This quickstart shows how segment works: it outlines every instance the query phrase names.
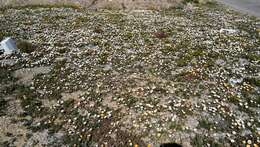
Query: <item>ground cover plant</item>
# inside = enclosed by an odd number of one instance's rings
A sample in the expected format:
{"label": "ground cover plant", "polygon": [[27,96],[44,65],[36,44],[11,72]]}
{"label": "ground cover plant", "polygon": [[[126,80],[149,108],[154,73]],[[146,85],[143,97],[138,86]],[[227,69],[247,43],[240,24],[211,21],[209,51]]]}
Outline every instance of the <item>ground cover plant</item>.
{"label": "ground cover plant", "polygon": [[114,146],[153,145],[158,146],[162,143],[172,142],[181,144],[185,146],[257,146],[260,142],[260,89],[259,85],[260,75],[259,60],[260,54],[258,29],[260,20],[256,18],[240,14],[219,5],[210,6],[193,4],[194,7],[163,10],[159,11],[150,10],[140,11],[134,10],[130,11],[112,10],[93,11],[69,7],[36,7],[10,8],[0,11],[0,38],[10,36],[17,40],[21,40],[21,54],[9,56],[0,55],[0,146],[15,146],[19,145],[32,146],[40,145],[47,146],[88,146],[103,145]]}

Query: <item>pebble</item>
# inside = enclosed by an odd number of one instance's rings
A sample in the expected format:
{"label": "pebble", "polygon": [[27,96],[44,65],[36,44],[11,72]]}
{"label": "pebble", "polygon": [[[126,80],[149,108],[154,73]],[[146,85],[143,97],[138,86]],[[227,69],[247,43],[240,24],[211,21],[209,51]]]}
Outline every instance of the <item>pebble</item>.
{"label": "pebble", "polygon": [[252,143],[252,141],[251,140],[247,140],[247,142],[250,146]]}

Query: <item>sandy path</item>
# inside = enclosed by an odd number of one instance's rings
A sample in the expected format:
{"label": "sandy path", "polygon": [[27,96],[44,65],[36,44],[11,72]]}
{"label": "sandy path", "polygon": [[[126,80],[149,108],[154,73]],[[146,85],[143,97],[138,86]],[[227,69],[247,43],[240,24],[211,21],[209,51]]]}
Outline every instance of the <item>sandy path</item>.
{"label": "sandy path", "polygon": [[260,0],[216,0],[218,1],[225,4],[230,6],[236,9],[242,11],[240,12],[244,12],[255,16],[260,17]]}

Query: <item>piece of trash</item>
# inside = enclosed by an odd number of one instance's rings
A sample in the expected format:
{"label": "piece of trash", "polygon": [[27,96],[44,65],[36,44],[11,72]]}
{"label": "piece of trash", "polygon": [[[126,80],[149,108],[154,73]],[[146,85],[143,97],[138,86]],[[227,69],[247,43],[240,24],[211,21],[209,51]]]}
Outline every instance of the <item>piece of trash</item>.
{"label": "piece of trash", "polygon": [[242,83],[244,78],[232,78],[229,80],[230,84],[234,85],[237,84]]}
{"label": "piece of trash", "polygon": [[238,32],[238,30],[232,29],[220,29],[220,33],[234,34]]}
{"label": "piece of trash", "polygon": [[11,38],[9,37],[7,38],[2,41],[1,40],[0,52],[2,52],[6,55],[14,53],[17,53],[18,51],[18,49],[16,45],[14,40]]}

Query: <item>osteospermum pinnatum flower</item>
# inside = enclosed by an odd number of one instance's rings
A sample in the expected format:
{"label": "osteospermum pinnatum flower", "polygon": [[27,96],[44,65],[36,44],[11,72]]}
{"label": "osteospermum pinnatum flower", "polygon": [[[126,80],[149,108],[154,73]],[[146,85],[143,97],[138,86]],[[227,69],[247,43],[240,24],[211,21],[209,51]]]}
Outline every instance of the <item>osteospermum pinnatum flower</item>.
{"label": "osteospermum pinnatum flower", "polygon": [[[124,141],[130,144],[158,144],[162,142],[181,142],[186,141],[193,146],[197,139],[204,135],[206,142],[227,143],[233,145],[250,145],[259,144],[259,64],[259,35],[254,33],[256,25],[259,20],[227,10],[219,11],[220,8],[211,9],[206,7],[197,7],[191,14],[181,10],[153,11],[133,11],[129,12],[117,11],[91,11],[66,8],[8,9],[6,13],[1,11],[0,26],[4,32],[12,34],[15,39],[25,38],[38,45],[32,53],[22,53],[20,57],[9,57],[1,56],[0,61],[9,60],[15,60],[14,65],[0,64],[0,65],[13,71],[23,68],[48,67],[52,70],[48,73],[35,75],[31,82],[31,88],[24,93],[17,94],[17,99],[21,101],[22,107],[34,120],[31,127],[40,132],[45,129],[49,131],[48,136],[56,139],[53,143],[59,144],[60,138],[55,138],[57,133],[69,141],[61,143],[75,145],[85,143],[110,144],[115,145]],[[13,23],[7,18],[12,18]]]}

